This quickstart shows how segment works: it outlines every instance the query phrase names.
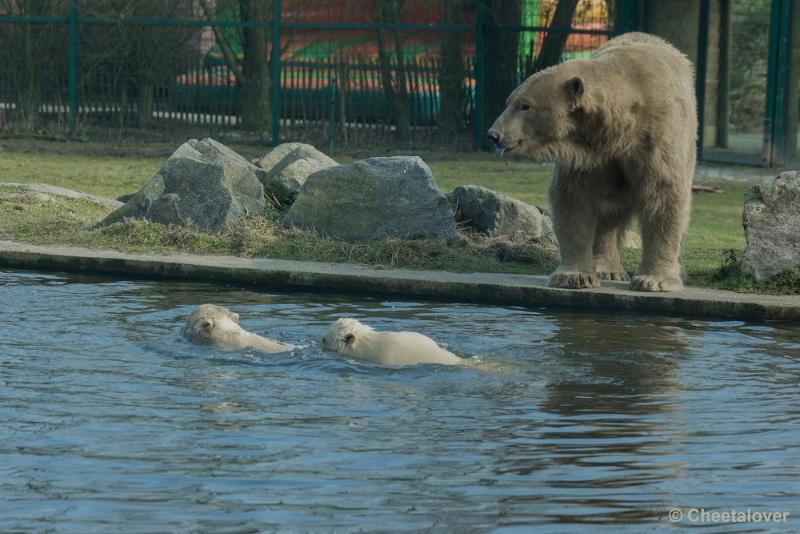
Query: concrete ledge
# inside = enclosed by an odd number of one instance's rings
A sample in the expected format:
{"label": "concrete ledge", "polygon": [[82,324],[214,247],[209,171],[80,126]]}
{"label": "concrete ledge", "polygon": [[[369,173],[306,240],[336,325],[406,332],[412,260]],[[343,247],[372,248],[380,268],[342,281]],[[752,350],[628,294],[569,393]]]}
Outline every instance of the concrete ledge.
{"label": "concrete ledge", "polygon": [[485,273],[459,273],[397,269],[380,269],[355,265],[223,256],[135,254],[64,246],[46,246],[0,241],[0,268],[55,270],[135,275],[190,280],[202,280],[282,290],[293,288],[305,290],[320,290],[348,293],[393,295],[437,300],[633,311],[677,315],[699,315],[748,320],[783,320],[800,321],[800,297],[744,294],[717,290],[689,288],[677,293],[644,293],[626,290],[627,284],[619,282],[605,282],[602,288],[589,290],[571,290],[548,288],[544,276]]}

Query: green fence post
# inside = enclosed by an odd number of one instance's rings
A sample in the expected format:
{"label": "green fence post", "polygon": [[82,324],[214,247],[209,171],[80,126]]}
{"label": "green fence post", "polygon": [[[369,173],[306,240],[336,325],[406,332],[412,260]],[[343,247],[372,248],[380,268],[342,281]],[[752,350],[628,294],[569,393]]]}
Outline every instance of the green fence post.
{"label": "green fence post", "polygon": [[272,0],[273,5],[272,26],[271,68],[272,74],[271,95],[272,107],[271,111],[272,115],[272,145],[277,146],[280,141],[280,122],[281,82],[280,78],[281,70],[280,60],[281,50],[281,4],[280,0]]}
{"label": "green fence post", "polygon": [[620,34],[633,31],[643,31],[643,22],[644,2],[647,0],[617,0],[617,10],[614,30],[616,34]]}
{"label": "green fence post", "polygon": [[633,12],[632,0],[617,0],[616,20],[614,21],[615,25],[615,33],[620,34],[631,31],[632,21],[632,10]]}
{"label": "green fence post", "polygon": [[332,154],[334,148],[335,126],[336,105],[338,82],[335,75],[330,78],[330,84],[329,88],[330,92],[329,109],[328,134],[328,155]]}
{"label": "green fence post", "polygon": [[485,0],[478,0],[477,5],[475,35],[476,43],[475,86],[474,150],[478,151],[482,150],[485,145],[484,116],[485,112],[485,82],[484,78],[485,44]]}
{"label": "green fence post", "polygon": [[70,0],[69,9],[68,57],[68,135],[71,137],[76,134],[77,118],[77,47],[77,0]]}
{"label": "green fence post", "polygon": [[781,166],[785,164],[787,133],[787,105],[797,105],[796,101],[788,102],[788,89],[790,56],[789,49],[789,37],[791,30],[791,0],[773,0],[770,23],[770,34],[764,135],[765,139],[762,159],[765,166]]}
{"label": "green fence post", "polygon": [[702,159],[705,135],[705,117],[707,65],[709,42],[709,22],[710,0],[701,0],[699,17],[697,43],[697,59],[695,84],[697,108],[697,119],[698,123],[697,142],[697,160]]}

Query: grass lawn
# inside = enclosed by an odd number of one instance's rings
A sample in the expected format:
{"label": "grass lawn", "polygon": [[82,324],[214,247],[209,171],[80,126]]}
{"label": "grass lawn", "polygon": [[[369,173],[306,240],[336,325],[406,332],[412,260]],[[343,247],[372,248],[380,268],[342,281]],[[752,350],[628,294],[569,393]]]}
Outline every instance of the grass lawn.
{"label": "grass lawn", "polygon": [[[379,243],[352,245],[317,238],[307,233],[282,230],[269,213],[243,222],[224,235],[209,235],[181,228],[170,228],[140,221],[118,224],[99,231],[90,231],[89,227],[101,219],[109,210],[87,202],[55,198],[49,202],[0,200],[0,238],[42,243],[60,243],[138,251],[184,250],[188,252],[251,255],[329,261],[345,261],[382,265],[467,271],[478,270],[545,274],[553,268],[553,259],[536,252],[533,247],[517,247],[513,261],[497,261],[486,254],[497,241],[472,236],[450,242],[391,240]],[[82,143],[4,140],[0,144],[0,182],[41,182],[111,197],[135,191],[159,168],[171,151],[168,145],[145,148]],[[800,274],[791,270],[771,283],[757,283],[738,275],[737,262],[745,246],[741,217],[745,184],[726,182],[720,185],[726,193],[698,193],[694,195],[690,227],[684,243],[683,258],[689,274],[689,285],[775,293],[800,293]],[[441,188],[446,191],[463,184],[482,185],[530,203],[547,207],[546,192],[551,172],[547,166],[521,161],[498,159],[486,154],[422,153]],[[627,248],[623,257],[627,270],[635,271],[641,251]],[[233,146],[249,158],[267,152],[267,148]],[[341,162],[352,161],[354,154],[333,154]]]}

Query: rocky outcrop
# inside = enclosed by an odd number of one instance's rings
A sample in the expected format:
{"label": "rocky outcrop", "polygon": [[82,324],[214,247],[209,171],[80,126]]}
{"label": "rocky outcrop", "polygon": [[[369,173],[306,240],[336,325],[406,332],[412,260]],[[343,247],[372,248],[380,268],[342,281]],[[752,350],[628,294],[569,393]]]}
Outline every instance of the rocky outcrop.
{"label": "rocky outcrop", "polygon": [[474,230],[492,237],[502,237],[515,242],[531,242],[548,243],[555,246],[556,242],[551,226],[550,219],[544,210],[511,197],[477,185],[463,185],[455,188],[447,197],[455,212],[456,221]]}
{"label": "rocky outcrop", "polygon": [[295,201],[281,221],[285,227],[296,227],[313,230],[320,234],[350,242],[366,241],[387,238],[432,238],[445,239],[457,236],[453,213],[446,198],[439,190],[427,165],[417,156],[380,157],[357,161],[352,164],[330,167],[310,175]]}
{"label": "rocky outcrop", "polygon": [[747,244],[741,267],[744,274],[763,280],[781,272],[787,267],[800,266],[800,171],[788,171],[752,187],[745,196],[743,223]]}
{"label": "rocky outcrop", "polygon": [[263,187],[258,177],[259,169],[225,146],[209,138],[200,141],[192,139],[180,146],[153,177],[125,204],[100,222],[98,227],[121,221],[125,218],[143,218],[164,224],[193,225],[204,232],[221,232],[233,221],[245,215],[261,213],[265,204]]}
{"label": "rocky outcrop", "polygon": [[261,158],[256,159],[252,162],[267,173],[261,178],[267,197],[281,206],[289,206],[294,200],[310,174],[337,165],[336,161],[324,154],[311,145],[300,143],[286,143],[278,146]]}

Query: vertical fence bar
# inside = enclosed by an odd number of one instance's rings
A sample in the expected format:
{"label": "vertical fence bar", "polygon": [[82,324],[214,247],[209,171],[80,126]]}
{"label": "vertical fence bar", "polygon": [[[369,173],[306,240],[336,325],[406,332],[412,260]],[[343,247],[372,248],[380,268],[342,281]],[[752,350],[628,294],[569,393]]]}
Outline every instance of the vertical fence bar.
{"label": "vertical fence bar", "polygon": [[769,150],[765,152],[765,163],[769,166],[783,166],[785,162],[787,134],[787,110],[789,105],[796,106],[797,100],[789,102],[788,88],[790,53],[789,48],[790,44],[789,39],[791,28],[791,0],[773,0],[773,7],[770,23],[770,53],[768,76],[768,96],[772,101],[770,123],[771,127],[770,136]]}
{"label": "vertical fence bar", "polygon": [[614,30],[616,34],[621,34],[630,31],[631,23],[631,0],[617,0],[616,9],[616,17]]}
{"label": "vertical fence bar", "polygon": [[78,105],[77,104],[77,0],[70,0],[69,9],[68,57],[68,135],[72,138],[76,133]]}
{"label": "vertical fence bar", "polygon": [[773,160],[776,153],[775,144],[782,142],[777,137],[776,121],[779,117],[781,112],[778,101],[782,96],[782,86],[779,76],[781,70],[779,60],[781,45],[781,20],[783,0],[772,0],[769,33],[769,44],[764,129],[764,143],[762,151],[762,162],[766,167],[778,163]]}
{"label": "vertical fence bar", "polygon": [[696,88],[697,110],[698,127],[697,138],[697,160],[701,159],[703,153],[705,133],[705,102],[708,48],[708,37],[710,0],[701,0],[700,5],[698,35],[696,77]]}
{"label": "vertical fence bar", "polygon": [[281,85],[280,75],[281,71],[280,59],[281,51],[281,0],[272,0],[273,11],[272,18],[272,34],[271,57],[272,82],[271,93],[272,106],[271,110],[272,116],[271,122],[272,130],[272,145],[277,146],[280,141],[280,119]]}
{"label": "vertical fence bar", "polygon": [[790,2],[789,11],[789,23],[788,48],[786,58],[788,70],[787,85],[787,94],[789,98],[789,103],[786,113],[786,160],[793,159],[799,157],[798,148],[798,115],[800,115],[800,106],[792,105],[792,99],[796,102],[800,93],[800,2]]}
{"label": "vertical fence bar", "polygon": [[731,64],[732,44],[731,40],[732,34],[732,8],[730,0],[720,0],[719,5],[720,12],[719,21],[719,61],[716,118],[716,146],[722,148],[728,148],[729,134],[730,104]]}
{"label": "vertical fence bar", "polygon": [[484,71],[485,49],[485,0],[477,0],[476,24],[475,28],[476,36],[475,95],[474,141],[474,149],[477,151],[482,150],[485,144],[484,140],[485,88]]}
{"label": "vertical fence bar", "polygon": [[329,71],[330,79],[330,85],[329,89],[330,93],[329,97],[328,130],[328,153],[332,155],[334,147],[335,127],[337,93],[338,81],[335,74],[331,75]]}

